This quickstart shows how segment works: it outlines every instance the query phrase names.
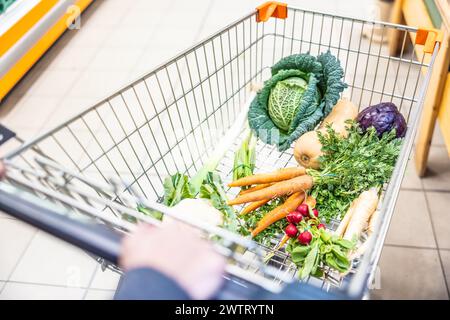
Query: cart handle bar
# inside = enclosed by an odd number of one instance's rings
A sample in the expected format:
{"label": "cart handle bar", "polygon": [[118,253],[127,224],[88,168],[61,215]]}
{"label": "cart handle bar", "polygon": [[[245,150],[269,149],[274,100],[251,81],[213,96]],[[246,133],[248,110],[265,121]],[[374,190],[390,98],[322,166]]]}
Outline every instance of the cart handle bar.
{"label": "cart handle bar", "polygon": [[[67,242],[104,259],[114,264],[118,264],[120,252],[121,242],[123,235],[100,224],[89,224],[74,220],[56,212],[49,208],[40,206],[30,201],[26,201],[21,197],[3,189],[5,185],[0,183],[0,210],[12,216]],[[229,274],[225,274],[224,277],[229,280],[225,282],[214,298],[219,300],[238,299],[248,299],[254,297],[273,297],[270,292],[259,286],[250,284],[244,284],[233,281]],[[297,284],[297,286],[307,287],[304,289],[311,291],[309,298],[323,296],[329,299],[337,298],[333,294],[322,292],[324,291],[302,284]],[[305,299],[305,291],[292,290],[292,288],[277,298],[296,299]],[[242,290],[246,286],[251,285],[252,290]]]}

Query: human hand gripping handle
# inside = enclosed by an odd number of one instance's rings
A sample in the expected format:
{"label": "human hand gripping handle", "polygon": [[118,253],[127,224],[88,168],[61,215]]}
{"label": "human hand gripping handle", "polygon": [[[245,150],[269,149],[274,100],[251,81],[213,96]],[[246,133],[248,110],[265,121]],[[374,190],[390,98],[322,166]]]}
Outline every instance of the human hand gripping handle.
{"label": "human hand gripping handle", "polygon": [[150,268],[160,272],[173,280],[194,299],[205,299],[210,298],[221,288],[225,266],[225,259],[215,251],[210,243],[200,238],[197,231],[181,223],[171,220],[158,228],[143,223],[131,234],[125,237],[122,243],[121,255],[119,261],[120,266],[126,271],[141,268]]}
{"label": "human hand gripping handle", "polygon": [[6,170],[4,165],[2,161],[0,159],[0,180],[4,179],[6,175]]}

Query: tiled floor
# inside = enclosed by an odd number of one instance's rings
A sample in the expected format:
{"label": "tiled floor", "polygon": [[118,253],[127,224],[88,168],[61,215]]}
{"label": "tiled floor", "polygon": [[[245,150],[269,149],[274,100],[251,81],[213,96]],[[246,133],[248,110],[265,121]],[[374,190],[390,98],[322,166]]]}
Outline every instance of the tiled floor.
{"label": "tiled floor", "polygon": [[[190,2],[179,0],[158,1],[138,0],[133,1],[97,0],[83,16],[81,29],[67,32],[28,74],[0,106],[0,121],[16,131],[22,137],[29,138],[73,115],[121,85],[134,79],[193,43],[248,12],[261,2],[255,0],[241,1],[197,0],[194,5]],[[450,161],[438,128],[433,141],[429,163],[429,172],[426,178],[420,179],[415,175],[413,164],[409,164],[380,263],[380,276],[371,298],[401,298],[448,299],[450,282],[450,212]],[[0,213],[0,299],[110,299],[118,283],[118,276],[110,271],[102,272],[99,266],[83,252],[5,215]],[[370,0],[348,0],[344,1],[318,0],[314,1],[298,0],[288,2],[298,6],[352,16],[367,17]]]}

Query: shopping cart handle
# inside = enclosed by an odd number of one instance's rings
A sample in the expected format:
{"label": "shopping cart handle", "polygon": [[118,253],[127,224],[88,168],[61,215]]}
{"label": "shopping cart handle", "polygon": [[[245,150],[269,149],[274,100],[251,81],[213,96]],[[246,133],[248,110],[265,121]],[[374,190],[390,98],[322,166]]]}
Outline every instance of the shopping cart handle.
{"label": "shopping cart handle", "polygon": [[6,191],[2,189],[0,183],[0,210],[39,229],[43,230],[52,235],[57,237],[106,260],[117,265],[120,249],[121,235],[117,232],[99,224],[90,224],[81,222],[67,217],[47,207],[44,207],[38,204]]}

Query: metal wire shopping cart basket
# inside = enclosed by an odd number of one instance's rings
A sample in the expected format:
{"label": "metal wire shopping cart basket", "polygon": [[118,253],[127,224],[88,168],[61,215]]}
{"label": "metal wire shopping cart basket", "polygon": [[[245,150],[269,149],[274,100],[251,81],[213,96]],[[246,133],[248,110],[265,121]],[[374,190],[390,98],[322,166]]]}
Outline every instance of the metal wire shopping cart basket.
{"label": "metal wire shopping cart basket", "polygon": [[[248,289],[256,287],[278,293],[286,283],[295,281],[296,268],[285,253],[278,251],[268,264],[262,260],[270,249],[219,228],[189,220],[159,203],[163,194],[163,181],[166,176],[179,172],[193,175],[209,158],[226,149],[218,170],[225,182],[230,180],[234,153],[243,138],[247,108],[254,95],[252,89],[270,76],[270,66],[286,55],[308,52],[314,55],[329,50],[340,60],[348,87],[343,94],[362,107],[385,101],[393,101],[408,121],[408,129],[394,173],[384,192],[380,207],[381,218],[364,256],[354,263],[351,273],[343,279],[327,273],[323,279],[311,278],[307,281],[315,286],[359,298],[365,295],[374,276],[408,159],[439,43],[432,43],[432,48],[416,58],[413,50],[407,50],[407,37],[418,32],[416,28],[344,17],[288,7],[277,3],[268,3],[221,30],[53,129],[25,143],[16,139],[12,149],[3,159],[7,166],[7,180],[0,185],[2,209],[89,251],[108,267],[116,268],[120,234],[133,229],[135,221],[142,220],[156,225],[160,222],[138,212],[136,206],[144,205],[196,226],[207,234],[218,236],[217,249],[228,257],[227,280]],[[291,149],[279,153],[275,147],[258,142],[256,171],[267,171],[296,164]],[[390,56],[382,40],[394,31],[400,33],[402,48],[399,56]],[[381,30],[381,42],[373,41],[374,30]],[[244,289],[232,297],[246,297]]]}

